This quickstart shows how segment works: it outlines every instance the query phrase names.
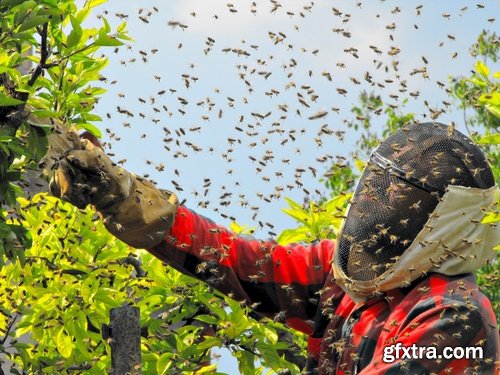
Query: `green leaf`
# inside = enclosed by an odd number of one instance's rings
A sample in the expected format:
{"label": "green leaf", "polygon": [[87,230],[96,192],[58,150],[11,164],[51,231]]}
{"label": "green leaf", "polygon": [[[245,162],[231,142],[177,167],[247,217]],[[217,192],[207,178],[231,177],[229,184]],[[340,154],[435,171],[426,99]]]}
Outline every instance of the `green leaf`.
{"label": "green leaf", "polygon": [[212,373],[217,369],[217,364],[211,364],[213,365],[209,365],[205,366],[198,370],[196,372],[197,375],[199,374],[203,374]]}
{"label": "green leaf", "polygon": [[102,118],[99,116],[95,114],[89,114],[91,113],[87,114],[86,113],[86,117],[85,115],[87,121],[102,121]]}
{"label": "green leaf", "polygon": [[105,17],[102,17],[102,18],[104,25],[104,29],[106,33],[109,33],[111,31],[111,27],[110,27],[109,23]]}
{"label": "green leaf", "polygon": [[75,336],[77,340],[82,340],[86,337],[87,331],[87,318],[86,316],[81,310],[77,311],[74,324],[75,324]]}
{"label": "green leaf", "polygon": [[306,227],[302,226],[294,229],[284,229],[276,239],[277,242],[281,245],[285,245],[291,243],[297,243],[307,241],[310,235],[310,230]]}
{"label": "green leaf", "polygon": [[165,353],[160,356],[160,357],[157,362],[156,366],[156,370],[157,374],[161,375],[166,374],[172,363],[171,359],[172,355],[171,353]]}
{"label": "green leaf", "polygon": [[0,65],[0,74],[3,73],[11,73],[15,71],[15,69],[8,66],[6,66],[2,65],[1,67]]}
{"label": "green leaf", "polygon": [[222,341],[218,337],[214,337],[206,336],[204,341],[201,342],[197,344],[197,348],[201,350],[210,349],[216,347],[222,347]]}
{"label": "green leaf", "polygon": [[117,33],[121,33],[126,31],[126,22],[124,22],[120,24],[117,28]]}
{"label": "green leaf", "polygon": [[18,30],[19,31],[21,32],[30,29],[48,22],[48,17],[44,16],[34,15],[30,17],[27,20],[23,21]]}
{"label": "green leaf", "polygon": [[500,118],[500,106],[487,104],[486,106],[485,104],[485,108],[497,118]]}
{"label": "green leaf", "polygon": [[145,361],[158,361],[159,355],[155,353],[149,352],[145,352],[147,353],[142,353],[142,360]]}
{"label": "green leaf", "polygon": [[356,169],[361,173],[363,172],[367,164],[367,163],[359,159],[356,159],[355,162]]}
{"label": "green leaf", "polygon": [[467,80],[471,81],[470,82],[479,87],[483,88],[487,87],[487,82],[477,77],[473,77]]}
{"label": "green leaf", "polygon": [[67,47],[70,48],[74,47],[78,45],[82,37],[83,33],[83,31],[80,25],[80,23],[76,18],[71,15],[70,16],[71,23],[73,27],[73,28],[69,35],[67,39]]}
{"label": "green leaf", "polygon": [[291,199],[286,197],[285,198],[286,202],[288,203],[291,208],[289,209],[282,209],[282,211],[302,223],[306,225],[308,224],[307,221],[309,215],[305,209],[300,205]]}
{"label": "green leaf", "polygon": [[24,0],[5,0],[2,2],[6,4],[4,5],[7,5],[11,7],[17,6],[18,5],[22,3],[23,3]]}
{"label": "green leaf", "polygon": [[259,351],[265,356],[266,360],[266,364],[270,367],[274,369],[276,369],[280,367],[281,363],[280,357],[278,353],[274,347],[274,345],[269,345],[264,343],[260,343],[259,346]]}
{"label": "green leaf", "polygon": [[71,308],[64,311],[64,326],[68,334],[68,335],[76,337],[75,334],[75,317],[76,313],[74,308]]}
{"label": "green leaf", "polygon": [[240,373],[244,375],[254,375],[255,373],[255,359],[256,361],[255,355],[247,351],[241,351],[239,352],[238,353],[238,365]]}
{"label": "green leaf", "polygon": [[500,222],[500,212],[491,212],[487,214],[486,214],[481,223],[486,224],[490,224],[498,222]]}
{"label": "green leaf", "polygon": [[77,124],[79,128],[87,130],[89,132],[99,138],[103,137],[102,136],[102,132],[95,126],[89,123],[80,123],[78,124]]}
{"label": "green leaf", "polygon": [[489,70],[487,66],[482,63],[481,61],[477,61],[475,65],[475,70],[481,75],[486,78],[487,78],[489,74]]}
{"label": "green leaf", "polygon": [[94,296],[95,301],[98,301],[103,303],[108,306],[117,306],[117,302],[115,298],[112,297],[115,292],[116,294],[116,291],[111,288],[106,288],[101,286],[97,291],[95,295]]}
{"label": "green leaf", "polygon": [[209,324],[217,324],[219,320],[215,317],[211,315],[201,314],[203,315],[197,315],[195,319]]}
{"label": "green leaf", "polygon": [[90,12],[90,9],[88,8],[83,8],[77,12],[75,16],[75,18],[80,24],[86,19]]}
{"label": "green leaf", "polygon": [[72,341],[71,337],[66,334],[64,330],[64,327],[61,327],[57,333],[55,339],[57,349],[60,354],[63,358],[68,358],[71,356],[72,352]]}
{"label": "green leaf", "polygon": [[42,159],[46,155],[48,148],[48,138],[43,127],[31,126],[28,137],[28,147],[30,154],[34,160],[38,161]]}
{"label": "green leaf", "polygon": [[255,230],[255,228],[250,228],[246,225],[241,225],[234,221],[229,224],[229,229],[235,233],[240,234],[253,234]]}
{"label": "green leaf", "polygon": [[500,133],[496,133],[498,134],[481,135],[483,136],[478,137],[477,142],[479,144],[500,144]]}
{"label": "green leaf", "polygon": [[8,157],[11,154],[9,148],[5,145],[2,143],[0,143],[0,150],[2,150]]}
{"label": "green leaf", "polygon": [[51,121],[46,119],[52,119],[56,117],[57,113],[53,111],[49,110],[33,110],[32,112],[32,116],[29,116],[26,121],[27,121],[30,125],[40,127],[52,128],[54,127]]}
{"label": "green leaf", "polygon": [[14,106],[19,105],[24,103],[24,101],[19,100],[7,95],[2,92],[0,92],[0,107],[5,106]]}
{"label": "green leaf", "polygon": [[264,332],[267,339],[269,339],[272,344],[276,344],[278,341],[278,335],[276,331],[264,325],[262,328]]}
{"label": "green leaf", "polygon": [[352,196],[351,192],[348,194],[341,194],[337,196],[334,197],[323,204],[322,207],[328,211],[328,213],[334,213],[337,211],[341,211]]}
{"label": "green leaf", "polygon": [[490,93],[487,93],[483,94],[478,98],[478,102],[498,106],[500,106],[500,92],[494,92]]}
{"label": "green leaf", "polygon": [[104,3],[108,1],[106,0],[87,0],[86,4],[85,2],[85,7],[92,8]]}
{"label": "green leaf", "polygon": [[123,42],[120,41],[114,37],[103,34],[101,34],[94,43],[94,45],[99,46],[122,46]]}

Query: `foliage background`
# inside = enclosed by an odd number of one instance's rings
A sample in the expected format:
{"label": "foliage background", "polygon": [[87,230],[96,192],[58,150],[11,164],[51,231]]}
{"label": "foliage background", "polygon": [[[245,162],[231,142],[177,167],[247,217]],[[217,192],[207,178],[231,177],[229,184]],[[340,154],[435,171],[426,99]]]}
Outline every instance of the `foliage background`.
{"label": "foliage background", "polygon": [[[248,309],[191,279],[163,266],[144,251],[131,249],[108,234],[91,209],[81,210],[42,194],[30,200],[22,198],[23,176],[36,169],[46,150],[51,118],[101,136],[112,145],[118,161],[140,139],[152,148],[137,149],[136,159],[147,159],[144,172],[173,185],[193,207],[217,216],[234,230],[277,235],[280,242],[305,241],[335,237],[349,193],[370,149],[382,138],[408,121],[451,117],[483,145],[499,180],[499,100],[497,64],[499,40],[492,31],[466,36],[475,41],[469,51],[473,62],[462,74],[432,84],[445,90],[443,103],[433,102],[418,84],[396,94],[380,85],[356,84],[364,78],[356,58],[340,44],[349,38],[341,35],[337,56],[316,50],[299,35],[291,42],[291,26],[278,19],[256,56],[249,59],[243,52],[257,50],[241,39],[257,25],[241,23],[241,32],[222,42],[208,39],[209,35],[223,35],[215,23],[213,30],[200,30],[195,21],[190,25],[198,44],[185,42],[191,21],[230,17],[238,7],[208,8],[188,3],[199,14],[161,20],[169,34],[170,51],[195,58],[194,47],[203,52],[207,67],[236,65],[235,72],[245,75],[249,84],[227,79],[226,72],[204,70],[202,59],[177,71],[174,63],[164,73],[155,71],[156,48],[137,43],[119,47],[130,40],[124,20],[147,29],[159,12],[153,1],[150,8],[134,8],[134,14],[121,14],[119,4],[95,17],[103,0],[80,2],[60,0],[24,1],[0,0],[0,194],[4,208],[0,224],[1,294],[5,300],[0,309],[1,356],[16,364],[7,366],[6,373],[102,373],[110,367],[109,346],[99,330],[108,321],[109,309],[130,302],[141,308],[143,363],[143,373],[214,372],[217,366],[205,364],[212,348],[225,348],[237,359],[239,371],[248,375],[268,370],[297,372],[306,338],[285,330],[277,320],[258,323]],[[396,42],[387,36],[392,33],[391,17],[397,17],[397,7],[385,5],[383,33],[372,42],[383,44],[385,59],[373,74],[380,81],[396,78],[402,82],[416,74],[422,82],[428,80],[434,65],[425,63],[420,56],[410,54],[420,72],[400,68],[391,52]],[[244,150],[257,139],[254,151],[266,155],[266,148],[276,148],[274,169],[264,171],[268,180],[283,180],[289,191],[251,182],[258,175]],[[123,102],[116,112],[110,98],[131,96],[126,82],[113,80],[120,66],[141,82],[151,75],[153,92],[136,91],[137,101]],[[478,279],[500,314],[499,263],[480,269]],[[203,175],[185,164],[187,159],[210,159],[209,145],[199,143],[205,152],[195,151],[201,136],[215,135],[223,140],[212,144],[219,158],[210,165],[200,164]],[[246,129],[295,129],[287,144],[281,144],[278,132],[240,138],[240,118],[244,113]],[[311,151],[331,142],[357,149],[356,155],[330,157]],[[297,101],[293,88],[316,84],[318,77],[329,85],[328,72],[332,71],[333,83],[322,91],[302,94],[308,107]],[[212,74],[219,83],[210,89],[217,101],[216,106],[197,82]],[[293,79],[278,71],[281,64],[289,64],[293,57],[303,63]],[[289,207],[284,212],[292,219],[283,221],[275,214],[269,215],[275,205],[283,206],[285,197]],[[327,9],[340,29],[348,12]],[[294,359],[286,351],[290,336],[302,350]],[[257,17],[265,19],[285,10],[264,8]],[[236,217],[235,205],[247,210],[238,221],[250,225],[229,224]],[[38,118],[25,121],[21,116],[25,103]],[[320,17],[304,3],[293,12]],[[205,194],[201,188],[214,171],[214,186]],[[452,45],[455,37],[445,25],[443,38]],[[30,60],[34,69],[25,75],[18,68]],[[209,326],[215,327],[215,335],[196,338]],[[323,120],[308,120],[326,109],[331,113]],[[467,14],[454,8],[454,15],[436,14],[445,19]],[[271,116],[267,121],[266,110],[287,104]],[[244,184],[263,190],[255,192],[256,198],[240,197],[254,192]],[[498,212],[487,215],[485,221],[498,221]],[[104,70],[108,60],[102,53],[112,57],[112,69]],[[234,201],[217,197],[234,191]],[[459,50],[459,62],[463,63],[467,52]],[[151,151],[164,150],[152,161]],[[155,148],[155,141],[173,139]],[[239,11],[255,14],[248,5]],[[160,102],[164,89],[171,97]],[[287,27],[284,38],[276,27]],[[352,9],[363,17],[367,9]],[[118,142],[122,136],[131,138],[132,142]],[[291,168],[277,160],[290,159]],[[295,112],[289,119],[280,117]],[[200,107],[192,102],[205,101]]]}

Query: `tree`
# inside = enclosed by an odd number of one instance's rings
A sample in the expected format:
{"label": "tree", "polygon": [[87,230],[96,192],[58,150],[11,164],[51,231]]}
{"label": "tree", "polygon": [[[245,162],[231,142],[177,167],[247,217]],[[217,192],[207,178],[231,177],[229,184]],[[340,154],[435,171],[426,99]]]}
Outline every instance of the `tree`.
{"label": "tree", "polygon": [[[99,72],[106,64],[106,58],[97,56],[97,51],[104,46],[119,46],[127,38],[124,23],[113,35],[105,18],[101,29],[83,29],[81,25],[92,9],[102,1],[88,1],[78,11],[73,1],[17,1],[13,0],[0,3],[1,28],[0,45],[0,174],[1,182],[0,191],[2,206],[16,207],[16,197],[21,195],[20,182],[29,170],[34,170],[47,151],[47,137],[51,124],[40,120],[45,118],[72,124],[77,129],[86,129],[99,136],[99,130],[89,122],[100,120],[91,112],[98,95],[105,91],[93,84],[99,81]],[[8,258],[14,260],[18,258],[24,263],[22,250],[30,245],[29,236],[20,225],[5,223],[6,211],[1,214],[0,229],[3,240],[0,250],[0,255],[6,254]],[[37,65],[29,74],[21,74],[20,69],[31,62]],[[26,116],[27,106],[38,120]],[[37,54],[32,54],[36,48]]]}
{"label": "tree", "polygon": [[[109,322],[109,309],[131,302],[140,308],[143,331],[143,371],[150,374],[201,370],[211,347],[224,346],[235,352],[241,364],[242,372],[253,373],[255,357],[259,357],[263,365],[274,368],[297,369],[279,356],[276,350],[288,348],[288,343],[278,343],[277,323],[271,321],[263,326],[249,316],[247,308],[230,299],[225,299],[205,285],[162,265],[160,261],[144,251],[134,250],[111,236],[89,208],[83,211],[52,197],[38,195],[30,201],[20,199],[24,218],[18,222],[33,234],[33,245],[26,253],[27,264],[21,268],[17,262],[6,264],[0,272],[8,302],[3,305],[2,330],[17,337],[30,332],[33,342],[25,343],[15,341],[4,347],[5,355],[13,349],[13,353],[8,355],[26,372],[66,373],[72,370],[83,370],[87,373],[101,373],[110,366],[110,348],[101,333],[101,326]],[[207,336],[202,340],[196,339],[206,328],[195,322],[202,322],[217,328],[216,336]]]}

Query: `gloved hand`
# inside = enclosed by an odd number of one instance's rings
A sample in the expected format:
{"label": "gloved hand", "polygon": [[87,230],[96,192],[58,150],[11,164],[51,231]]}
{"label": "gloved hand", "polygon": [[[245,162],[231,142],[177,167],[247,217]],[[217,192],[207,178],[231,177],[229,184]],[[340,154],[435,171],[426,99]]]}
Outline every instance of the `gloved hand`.
{"label": "gloved hand", "polygon": [[87,140],[82,140],[83,149],[79,150],[68,150],[56,164],[54,175],[49,184],[51,193],[71,203],[79,208],[84,208],[89,204],[94,205],[96,209],[100,211],[120,202],[129,196],[131,185],[131,174],[122,168],[116,166],[102,150]]}
{"label": "gloved hand", "polygon": [[54,173],[49,186],[52,194],[82,209],[90,203],[102,214],[106,228],[114,235],[131,246],[139,248],[150,248],[163,240],[172,226],[178,204],[178,198],[172,192],[159,190],[150,182],[132,174],[113,163],[101,148],[97,147],[87,140],[82,140],[82,149],[76,149],[68,151],[55,163]]}

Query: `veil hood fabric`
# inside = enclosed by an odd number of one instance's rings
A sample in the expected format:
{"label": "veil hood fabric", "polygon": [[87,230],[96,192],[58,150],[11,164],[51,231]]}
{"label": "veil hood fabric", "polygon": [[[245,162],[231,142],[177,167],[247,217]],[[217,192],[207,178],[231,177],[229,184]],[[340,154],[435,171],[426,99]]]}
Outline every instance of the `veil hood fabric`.
{"label": "veil hood fabric", "polygon": [[437,272],[448,275],[456,275],[477,270],[486,260],[494,257],[492,249],[500,240],[499,228],[494,225],[480,224],[485,212],[498,201],[498,188],[495,183],[493,173],[483,152],[470,138],[458,131],[451,125],[430,122],[407,124],[384,140],[373,152],[359,181],[338,237],[334,263],[335,279],[356,298],[364,298],[396,288],[401,288],[429,272]]}
{"label": "veil hood fabric", "polygon": [[450,185],[421,231],[407,249],[384,273],[369,281],[354,280],[347,275],[339,264],[339,253],[335,252],[333,271],[335,280],[350,296],[357,303],[379,295],[387,291],[408,285],[413,281],[430,272],[435,272],[447,275],[457,275],[475,271],[488,261],[494,259],[496,255],[493,249],[500,241],[500,225],[480,223],[486,212],[494,210],[499,198],[500,190],[496,185],[488,189],[481,189]]}

